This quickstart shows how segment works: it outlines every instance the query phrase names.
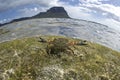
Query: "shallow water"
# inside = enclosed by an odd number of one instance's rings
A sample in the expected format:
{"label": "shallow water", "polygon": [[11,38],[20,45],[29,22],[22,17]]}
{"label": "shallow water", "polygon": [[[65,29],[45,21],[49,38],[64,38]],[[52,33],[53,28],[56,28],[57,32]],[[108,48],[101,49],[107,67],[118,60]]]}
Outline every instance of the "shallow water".
{"label": "shallow water", "polygon": [[120,32],[109,27],[101,24],[89,21],[82,20],[70,19],[66,19],[46,18],[44,19],[34,19],[28,20],[17,22],[0,27],[0,29],[9,30],[10,32],[3,34],[0,35],[0,42],[2,42],[12,40],[18,38],[34,36],[41,35],[60,35],[70,37],[83,39],[88,40],[92,42],[100,43],[101,44],[108,47],[118,51],[120,51]]}

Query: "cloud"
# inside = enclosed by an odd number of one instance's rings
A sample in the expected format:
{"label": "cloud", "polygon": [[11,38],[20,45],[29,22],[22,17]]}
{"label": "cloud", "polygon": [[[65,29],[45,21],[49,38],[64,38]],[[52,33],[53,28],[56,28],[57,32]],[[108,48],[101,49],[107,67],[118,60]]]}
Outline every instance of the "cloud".
{"label": "cloud", "polygon": [[79,0],[81,3],[86,4],[102,4],[103,1],[110,1],[108,0]]}
{"label": "cloud", "polygon": [[108,15],[108,13],[103,12],[102,15],[104,16]]}
{"label": "cloud", "polygon": [[91,3],[95,3],[99,4],[101,3],[97,0],[79,0],[81,3],[86,4]]}
{"label": "cloud", "polygon": [[[93,15],[93,13],[95,17],[96,15],[96,18],[101,18],[99,17],[104,18],[110,18],[111,20],[111,18],[115,20],[120,22],[120,4],[119,6],[113,5],[115,4],[110,4],[111,0],[81,0],[86,2],[82,3],[80,3],[79,6],[87,8],[91,10],[92,12],[89,14]],[[120,1],[116,0],[116,4],[119,3],[119,2]],[[109,3],[104,3],[106,1]],[[95,12],[97,13],[94,13]]]}
{"label": "cloud", "polygon": [[93,4],[89,4],[87,5],[83,4],[83,6],[93,9],[96,9],[104,11],[115,15],[119,17],[120,17],[120,7],[109,4],[103,4],[99,5]]}
{"label": "cloud", "polygon": [[26,17],[26,14],[28,16],[32,16],[36,14],[37,13],[39,13],[41,9],[36,8],[38,7],[35,7],[31,8],[25,8],[18,10],[18,14],[19,12],[21,17]]}
{"label": "cloud", "polygon": [[71,5],[67,6],[64,5],[64,6],[68,13],[72,18],[76,18],[81,19],[79,18],[83,19],[87,19],[91,17],[91,13],[90,15],[91,10],[89,9],[77,6],[69,6]]}
{"label": "cloud", "polygon": [[9,9],[13,8],[24,5],[33,4],[38,4],[42,6],[50,6],[57,5],[58,0],[0,0],[0,12],[5,11]]}

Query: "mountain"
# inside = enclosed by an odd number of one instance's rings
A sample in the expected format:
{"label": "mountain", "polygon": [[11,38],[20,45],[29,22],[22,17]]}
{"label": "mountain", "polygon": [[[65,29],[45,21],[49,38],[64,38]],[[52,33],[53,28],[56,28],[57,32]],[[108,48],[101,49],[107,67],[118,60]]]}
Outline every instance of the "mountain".
{"label": "mountain", "polygon": [[91,43],[91,42],[78,39],[56,36],[39,36],[37,37],[23,38],[10,41],[2,43],[0,43],[0,80],[119,80],[120,78],[120,62],[119,64],[120,58],[120,53],[116,52],[109,48],[100,45],[95,43]]}
{"label": "mountain", "polygon": [[46,11],[48,12],[42,12],[32,17],[33,18],[70,18],[67,13],[63,7],[53,7],[48,10]]}
{"label": "mountain", "polygon": [[26,17],[15,19],[9,22],[2,24],[0,24],[0,26],[5,26],[3,25],[9,24],[15,22],[26,20],[30,19],[41,18],[70,18],[65,9],[63,8],[65,7],[53,7],[48,10],[46,11],[48,12],[41,12],[38,14],[34,16],[30,17]]}

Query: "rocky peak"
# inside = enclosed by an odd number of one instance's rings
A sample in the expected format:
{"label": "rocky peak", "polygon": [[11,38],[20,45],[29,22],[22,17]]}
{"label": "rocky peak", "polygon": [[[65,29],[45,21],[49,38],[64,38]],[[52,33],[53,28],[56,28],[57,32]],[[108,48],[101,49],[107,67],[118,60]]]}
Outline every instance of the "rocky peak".
{"label": "rocky peak", "polygon": [[47,12],[58,13],[67,13],[63,7],[54,7],[50,8]]}
{"label": "rocky peak", "polygon": [[67,13],[65,9],[62,7],[53,7],[48,10],[46,11],[48,12],[42,12],[32,17],[35,18],[70,18]]}

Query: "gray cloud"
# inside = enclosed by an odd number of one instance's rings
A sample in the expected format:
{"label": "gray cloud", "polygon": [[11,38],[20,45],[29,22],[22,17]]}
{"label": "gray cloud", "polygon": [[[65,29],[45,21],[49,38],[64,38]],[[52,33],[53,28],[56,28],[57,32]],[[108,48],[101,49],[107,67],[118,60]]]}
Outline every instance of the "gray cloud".
{"label": "gray cloud", "polygon": [[48,6],[57,5],[57,1],[59,0],[0,0],[0,12],[5,11],[9,9],[13,8],[24,5],[31,4],[38,4],[42,6]]}

